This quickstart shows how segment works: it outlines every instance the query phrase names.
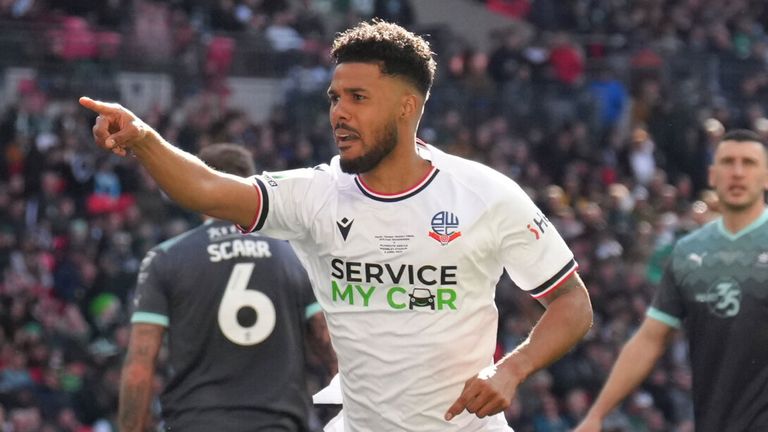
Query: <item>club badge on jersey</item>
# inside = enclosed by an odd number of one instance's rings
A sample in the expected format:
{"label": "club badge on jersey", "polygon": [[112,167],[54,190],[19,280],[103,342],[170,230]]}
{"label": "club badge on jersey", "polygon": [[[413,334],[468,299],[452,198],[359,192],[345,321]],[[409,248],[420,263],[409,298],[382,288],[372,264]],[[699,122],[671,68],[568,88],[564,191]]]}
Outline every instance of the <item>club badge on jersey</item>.
{"label": "club badge on jersey", "polygon": [[459,224],[459,218],[454,214],[447,211],[440,211],[433,216],[431,222],[432,231],[427,234],[444,246],[461,236],[461,232],[458,230]]}

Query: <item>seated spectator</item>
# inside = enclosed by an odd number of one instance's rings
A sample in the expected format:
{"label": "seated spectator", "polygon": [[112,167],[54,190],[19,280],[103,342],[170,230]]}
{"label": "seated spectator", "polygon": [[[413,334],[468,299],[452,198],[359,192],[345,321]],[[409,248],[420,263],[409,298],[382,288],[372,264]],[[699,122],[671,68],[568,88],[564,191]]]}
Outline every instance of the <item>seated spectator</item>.
{"label": "seated spectator", "polygon": [[68,61],[92,59],[98,55],[99,51],[97,36],[90,28],[86,20],[80,17],[70,16],[63,19],[59,28],[52,31],[50,35],[51,41],[51,49],[53,54],[64,60]]}
{"label": "seated spectator", "polygon": [[292,25],[294,23],[295,17],[291,11],[287,10],[278,12],[274,15],[271,23],[266,29],[266,36],[274,50],[280,52],[285,52],[295,50],[301,50],[304,45],[304,39]]}

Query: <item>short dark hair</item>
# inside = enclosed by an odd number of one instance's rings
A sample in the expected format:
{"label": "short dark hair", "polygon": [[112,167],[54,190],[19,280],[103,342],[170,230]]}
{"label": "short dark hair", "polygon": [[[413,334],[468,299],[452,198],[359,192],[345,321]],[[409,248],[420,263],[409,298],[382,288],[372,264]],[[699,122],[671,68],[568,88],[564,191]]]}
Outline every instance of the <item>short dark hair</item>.
{"label": "short dark hair", "polygon": [[242,146],[230,143],[217,143],[203,147],[198,154],[198,157],[209,166],[215,170],[244,177],[248,177],[256,174],[256,170],[253,155],[249,150]]}
{"label": "short dark hair", "polygon": [[382,74],[403,77],[415,86],[426,98],[434,80],[436,64],[428,42],[423,38],[411,32],[396,24],[374,19],[369,22],[363,22],[337,35],[333,43],[331,55],[336,64],[348,62],[379,63]]}
{"label": "short dark hair", "polygon": [[720,142],[728,141],[745,142],[749,142],[753,141],[765,145],[760,135],[752,130],[744,129],[735,129],[724,134],[720,140]]}

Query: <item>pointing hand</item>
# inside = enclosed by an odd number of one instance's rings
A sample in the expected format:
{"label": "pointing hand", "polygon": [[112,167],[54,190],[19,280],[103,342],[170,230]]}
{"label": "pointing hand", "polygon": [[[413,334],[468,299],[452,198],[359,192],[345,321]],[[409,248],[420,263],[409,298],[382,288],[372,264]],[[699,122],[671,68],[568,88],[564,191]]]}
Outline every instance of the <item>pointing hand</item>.
{"label": "pointing hand", "polygon": [[87,97],[81,97],[79,101],[81,105],[97,113],[98,115],[92,130],[95,141],[101,147],[121,156],[126,156],[131,148],[145,137],[151,128],[129,110],[118,104],[97,101]]}

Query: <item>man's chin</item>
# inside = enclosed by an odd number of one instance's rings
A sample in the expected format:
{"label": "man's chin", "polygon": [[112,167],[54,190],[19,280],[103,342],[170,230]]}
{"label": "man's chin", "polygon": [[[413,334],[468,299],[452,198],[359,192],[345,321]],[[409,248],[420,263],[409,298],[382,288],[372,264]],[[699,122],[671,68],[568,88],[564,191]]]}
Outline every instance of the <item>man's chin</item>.
{"label": "man's chin", "polygon": [[732,198],[730,199],[726,199],[722,201],[722,205],[728,209],[732,211],[738,212],[747,210],[753,206],[754,202],[746,199],[736,199]]}
{"label": "man's chin", "polygon": [[343,172],[349,174],[361,174],[359,159],[346,159],[340,156],[340,167]]}
{"label": "man's chin", "polygon": [[374,168],[377,162],[373,162],[370,158],[363,157],[351,158],[345,158],[342,156],[340,156],[340,167],[343,172],[349,174],[361,174],[369,171]]}

